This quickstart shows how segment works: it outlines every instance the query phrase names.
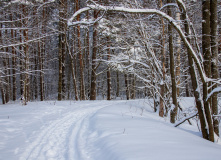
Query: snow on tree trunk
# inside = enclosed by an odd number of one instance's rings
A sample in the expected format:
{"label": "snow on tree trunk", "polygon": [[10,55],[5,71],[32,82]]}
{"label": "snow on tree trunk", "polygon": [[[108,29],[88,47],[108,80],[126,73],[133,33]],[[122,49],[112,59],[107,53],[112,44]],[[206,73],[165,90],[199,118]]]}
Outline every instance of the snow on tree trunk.
{"label": "snow on tree trunk", "polygon": [[58,91],[58,100],[61,101],[65,96],[65,87],[64,78],[65,74],[64,72],[65,66],[64,62],[65,62],[66,42],[66,35],[67,25],[65,21],[67,14],[67,0],[61,0],[59,3],[59,37],[59,71]]}
{"label": "snow on tree trunk", "polygon": [[[169,42],[169,46],[170,62],[170,71],[172,86],[172,103],[174,107],[171,107],[170,119],[171,123],[175,123],[177,112],[178,107],[177,102],[177,90],[176,85],[175,68],[174,60],[173,43],[173,34],[172,30],[173,28],[171,24],[169,22],[168,26]],[[172,16],[172,12],[170,7],[168,7],[168,15],[171,16]],[[171,3],[171,0],[167,0],[167,3]]]}
{"label": "snow on tree trunk", "polygon": [[[211,15],[210,17],[211,35],[211,48],[212,58],[211,63],[212,73],[212,77],[213,79],[217,79],[219,78],[218,67],[218,52],[217,35],[217,23],[218,19],[217,10],[217,0],[210,0],[210,11]],[[212,114],[214,115],[218,115],[218,98],[217,93],[214,93],[212,97]],[[214,116],[213,119],[214,131],[219,137],[219,122],[218,118]],[[213,89],[217,88],[218,86],[217,84],[213,84]]]}
{"label": "snow on tree trunk", "polygon": [[[161,18],[162,29],[161,40],[161,44],[162,46],[161,51],[162,71],[162,79],[160,85],[160,95],[161,93],[160,100],[159,115],[161,117],[165,116],[164,115],[164,100],[165,84],[165,78],[166,74],[165,63],[166,58],[165,51],[165,27],[163,18]],[[162,1],[163,0],[160,0],[160,9],[163,6]]]}
{"label": "snow on tree trunk", "polygon": [[[210,40],[210,0],[205,0],[203,1],[202,2],[202,19],[202,50],[203,54],[204,62],[203,62],[206,75],[209,79],[211,76],[211,59]],[[207,99],[208,93],[208,88],[211,84],[207,82],[204,82],[203,85],[203,97],[205,112],[208,125],[209,129],[209,140],[213,142],[214,140],[214,133],[212,117],[211,116],[210,103]]]}

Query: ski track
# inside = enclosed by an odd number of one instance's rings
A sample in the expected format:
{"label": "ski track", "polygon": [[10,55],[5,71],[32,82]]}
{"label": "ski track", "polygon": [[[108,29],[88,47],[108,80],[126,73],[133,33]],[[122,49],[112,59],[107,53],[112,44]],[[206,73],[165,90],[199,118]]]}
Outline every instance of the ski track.
{"label": "ski track", "polygon": [[86,133],[89,126],[89,121],[90,117],[94,115],[98,110],[105,107],[110,105],[99,105],[99,103],[94,103],[93,106],[86,107],[87,104],[84,105],[84,108],[80,107],[80,108],[72,112],[61,118],[51,122],[48,126],[44,126],[40,133],[34,133],[38,135],[34,141],[25,149],[24,153],[20,156],[19,160],[63,160],[70,159],[68,160],[85,159],[90,159],[90,153],[84,149],[88,147],[86,147]]}

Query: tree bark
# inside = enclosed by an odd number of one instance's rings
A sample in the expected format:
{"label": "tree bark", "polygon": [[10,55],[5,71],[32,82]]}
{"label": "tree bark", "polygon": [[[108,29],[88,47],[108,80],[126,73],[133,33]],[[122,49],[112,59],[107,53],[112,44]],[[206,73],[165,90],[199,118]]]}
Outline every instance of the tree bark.
{"label": "tree bark", "polygon": [[128,101],[130,98],[129,85],[128,80],[128,76],[125,72],[124,76],[125,78],[125,83],[126,93],[126,97]]}
{"label": "tree bark", "polygon": [[[163,82],[160,85],[160,103],[159,112],[159,116],[162,117],[164,116],[164,100],[165,84],[165,77],[166,73],[165,64],[166,57],[165,52],[165,27],[163,18],[161,18],[162,29],[161,40],[161,46],[162,44],[161,53],[162,69],[163,76],[161,81]],[[160,9],[163,5],[162,0],[160,0]]]}
{"label": "tree bark", "polygon": [[[93,29],[93,43],[92,58],[92,66],[91,70],[92,68],[91,75],[91,87],[90,96],[90,100],[96,100],[96,61],[97,45],[97,32],[96,27],[97,29],[97,23],[95,23]],[[94,13],[94,19],[97,19],[98,15],[98,11],[95,10]]]}
{"label": "tree bark", "polygon": [[5,94],[2,83],[2,79],[0,77],[0,85],[1,93],[2,97],[1,95],[2,99],[2,104],[3,104],[7,103],[5,101]]}
{"label": "tree bark", "polygon": [[75,95],[75,100],[78,101],[79,97],[77,89],[77,86],[75,74],[74,63],[73,65],[74,60],[75,59],[71,58],[71,68],[72,76],[73,80],[72,78],[74,87]]}
{"label": "tree bark", "polygon": [[116,93],[116,97],[119,97],[120,95],[120,90],[119,77],[119,72],[117,71],[116,70],[117,74],[116,72],[117,76],[117,84],[116,88],[117,86]]}
{"label": "tree bark", "polygon": [[[23,103],[25,105],[27,105],[27,103],[30,99],[29,80],[30,77],[29,76],[29,48],[28,44],[26,43],[24,47],[24,57],[25,55],[24,60],[25,60],[24,63],[24,68],[25,72],[24,79],[23,89],[24,87],[23,98],[24,96]],[[23,14],[25,19],[24,20],[24,24],[26,28],[28,24],[28,22],[27,17],[26,17],[28,14],[28,10],[27,6],[23,5]],[[28,42],[28,29],[23,30],[24,42]]]}
{"label": "tree bark", "polygon": [[[177,102],[177,92],[176,83],[175,70],[174,72],[175,68],[174,60],[173,45],[172,25],[170,24],[168,24],[169,43],[170,62],[170,70],[172,85],[172,97],[173,105],[175,106],[172,106],[171,111],[171,120],[170,118],[171,123],[175,123],[177,112],[177,107],[178,109]],[[171,8],[169,6],[168,11],[168,15],[171,16],[172,16]],[[171,0],[167,0],[167,3],[171,3]]]}
{"label": "tree bark", "polygon": [[[187,52],[189,65],[189,70],[191,77],[192,85],[194,93],[195,101],[197,109],[199,114],[201,129],[202,134],[203,138],[209,140],[208,129],[207,130],[207,125],[204,108],[204,105],[201,99],[200,91],[200,87],[198,81],[197,82],[197,77],[195,65],[193,60],[190,48],[187,48]],[[188,41],[190,42],[190,29],[186,12],[183,8],[184,6],[177,1],[178,5],[180,9],[180,12],[182,9],[182,19],[184,22],[185,32],[185,36],[186,36]]]}
{"label": "tree bark", "polygon": [[60,0],[59,3],[59,33],[60,31],[59,38],[59,74],[58,91],[58,100],[60,101],[65,98],[65,72],[64,74],[65,68],[65,61],[66,43],[66,35],[67,25],[65,20],[67,17],[67,0]]}
{"label": "tree bark", "polygon": [[[12,46],[12,83],[13,87],[12,92],[13,90],[12,95],[12,100],[15,101],[16,99],[17,93],[16,78],[16,52],[14,46]],[[12,43],[14,43],[14,36],[16,36],[16,32],[14,35],[14,31],[15,30],[11,29],[11,33]],[[13,16],[11,12],[11,21],[13,21]],[[13,29],[13,26],[12,27]]]}
{"label": "tree bark", "polygon": [[[217,0],[210,0],[210,11],[211,15],[210,19],[211,25],[210,23],[211,29],[211,46],[212,58],[211,63],[212,73],[212,77],[213,79],[217,79],[219,78],[218,67],[218,50],[217,35],[218,37],[217,24],[218,19],[217,10],[217,4],[218,6]],[[217,93],[214,93],[212,96],[212,114],[214,115],[218,115],[218,98]],[[215,132],[219,137],[219,121],[217,117],[213,116],[214,133]],[[213,84],[213,89],[217,88],[218,86],[217,84]]]}
{"label": "tree bark", "polygon": [[[39,57],[39,62],[40,78],[40,100],[43,101],[44,99],[44,73],[43,71],[44,67],[43,63],[44,65],[44,61],[45,45],[45,38],[42,39],[43,43],[40,49],[40,45],[38,42],[39,48],[38,47]],[[46,28],[46,19],[45,21],[46,17],[46,10],[44,7],[42,13],[43,24],[41,30],[42,30],[42,34],[44,35],[46,31],[45,26]],[[44,2],[45,4],[45,0],[44,0]],[[40,31],[40,28],[39,29]]]}
{"label": "tree bark", "polygon": [[[108,65],[107,76],[107,100],[111,100],[111,75],[110,68]],[[108,49],[107,53],[108,51],[107,60],[110,60],[110,56],[111,52],[110,47],[110,41],[109,43],[110,39],[108,36],[107,41],[108,47]]]}
{"label": "tree bark", "polygon": [[[205,72],[208,78],[212,77],[211,76],[211,59],[210,40],[210,0],[206,0],[202,1],[202,49],[204,60],[204,66]],[[212,117],[211,118],[210,104],[208,100],[207,101],[208,93],[208,87],[211,85],[207,83],[209,82],[204,82],[203,85],[203,97],[205,112],[208,125],[209,129],[209,140],[213,142],[214,142],[214,133]]]}
{"label": "tree bark", "polygon": [[[81,34],[80,25],[77,26],[78,43],[78,52],[79,56],[80,72],[80,98],[81,100],[85,100],[85,91],[84,76],[84,70],[83,59],[83,55],[81,49]],[[79,0],[76,0],[76,11],[80,10],[79,9],[79,5],[80,6]],[[78,21],[80,21],[80,15],[78,15],[77,18]]]}
{"label": "tree bark", "polygon": [[[177,35],[177,42],[176,46],[177,44],[176,57],[176,74],[177,84],[176,82],[177,86],[177,97],[179,97],[180,93],[180,82],[181,84],[180,77],[181,79],[180,74],[181,74],[180,69],[180,62],[181,46],[181,40],[179,35]],[[179,27],[180,25],[180,14],[178,11],[176,14],[176,19],[178,22]]]}
{"label": "tree bark", "polygon": [[[5,104],[6,102],[5,96],[5,92],[3,82],[3,78],[0,77],[0,86],[2,98],[2,104]],[[1,42],[3,42],[2,37],[2,31],[0,31],[0,44],[4,44]],[[0,28],[2,28],[2,24],[0,24]],[[0,51],[3,51],[3,49],[0,49]],[[0,73],[1,76],[3,74],[1,73]],[[2,60],[3,62],[3,58],[2,56]]]}

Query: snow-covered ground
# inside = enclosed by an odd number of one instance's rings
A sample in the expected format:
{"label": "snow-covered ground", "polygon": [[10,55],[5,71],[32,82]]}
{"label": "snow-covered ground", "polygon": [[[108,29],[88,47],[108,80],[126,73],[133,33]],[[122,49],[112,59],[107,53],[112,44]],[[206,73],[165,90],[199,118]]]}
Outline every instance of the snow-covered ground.
{"label": "snow-covered ground", "polygon": [[26,107],[18,103],[4,105],[0,105],[0,160],[163,160],[221,160],[221,145],[216,144],[202,139],[196,126],[191,126],[186,123],[178,128],[173,127],[166,118],[161,118],[154,112],[146,100],[120,101],[85,101],[77,102],[69,101],[59,102],[55,101],[39,102],[30,102]]}

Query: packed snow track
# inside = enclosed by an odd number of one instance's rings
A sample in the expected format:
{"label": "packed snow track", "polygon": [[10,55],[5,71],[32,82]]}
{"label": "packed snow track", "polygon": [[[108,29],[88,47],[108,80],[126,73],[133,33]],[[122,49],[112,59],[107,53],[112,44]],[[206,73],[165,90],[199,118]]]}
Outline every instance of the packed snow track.
{"label": "packed snow track", "polygon": [[71,160],[84,159],[87,154],[88,153],[84,153],[84,134],[87,130],[89,118],[91,116],[98,110],[104,106],[93,107],[89,107],[77,110],[53,122],[48,126],[44,127],[44,128],[39,134],[36,140],[30,144],[30,145],[20,158],[20,160],[26,160],[30,159],[32,160],[36,159],[47,160]]}
{"label": "packed snow track", "polygon": [[[0,160],[148,160],[146,159],[155,160],[188,160],[220,160],[221,154],[221,146],[217,144],[204,140],[201,136],[196,124],[191,125],[185,123],[175,129],[168,119],[159,117],[157,113],[153,112],[153,108],[149,105],[151,101],[141,100],[132,100],[128,101],[120,100],[115,101],[59,101],[29,102],[27,106],[24,106],[18,102],[5,105],[0,105]],[[188,106],[194,103],[192,99],[187,99]]]}

